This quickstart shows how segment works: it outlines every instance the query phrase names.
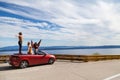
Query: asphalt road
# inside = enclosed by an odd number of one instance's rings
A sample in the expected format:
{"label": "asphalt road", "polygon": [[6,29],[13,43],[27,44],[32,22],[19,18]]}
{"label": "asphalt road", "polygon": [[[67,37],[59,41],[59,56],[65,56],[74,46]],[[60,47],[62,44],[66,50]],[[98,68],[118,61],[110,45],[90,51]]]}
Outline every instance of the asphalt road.
{"label": "asphalt road", "polygon": [[105,61],[89,62],[84,62],[86,63],[81,62],[77,62],[61,61],[57,61],[52,65],[44,65],[34,66],[23,69],[13,69],[13,68],[8,65],[10,64],[4,63],[5,64],[0,64],[0,80],[120,80],[120,60],[107,60],[109,61]]}

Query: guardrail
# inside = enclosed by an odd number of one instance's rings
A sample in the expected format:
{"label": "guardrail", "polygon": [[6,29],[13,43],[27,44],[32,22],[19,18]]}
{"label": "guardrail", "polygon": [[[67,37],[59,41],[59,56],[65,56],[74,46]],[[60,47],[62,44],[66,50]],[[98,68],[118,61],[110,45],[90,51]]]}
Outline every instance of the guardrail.
{"label": "guardrail", "polygon": [[[96,61],[103,60],[107,60],[120,59],[120,55],[73,55],[59,54],[53,54],[57,57],[55,58],[61,60],[65,60],[76,61],[74,60],[87,62],[90,61]],[[0,63],[3,63],[8,61],[10,56],[11,55],[0,55]]]}
{"label": "guardrail", "polygon": [[56,58],[62,60],[69,60],[74,61],[74,60],[88,62],[89,61],[93,61],[106,60],[119,59],[120,59],[120,55],[67,55],[55,54]]}
{"label": "guardrail", "polygon": [[0,55],[0,63],[4,63],[8,61],[9,60],[9,56],[11,55]]}

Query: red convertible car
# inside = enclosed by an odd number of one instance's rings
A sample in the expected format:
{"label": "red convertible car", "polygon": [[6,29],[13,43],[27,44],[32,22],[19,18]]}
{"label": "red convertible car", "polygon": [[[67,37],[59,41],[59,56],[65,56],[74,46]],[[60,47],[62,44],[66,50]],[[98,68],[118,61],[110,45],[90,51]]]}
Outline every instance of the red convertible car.
{"label": "red convertible car", "polygon": [[54,63],[56,59],[54,55],[48,54],[44,52],[41,51],[40,53],[35,55],[33,54],[34,55],[22,54],[15,54],[10,56],[10,60],[9,64],[13,66],[14,67],[26,68],[27,67],[33,65],[44,64],[48,64],[46,63],[51,64],[53,64]]}

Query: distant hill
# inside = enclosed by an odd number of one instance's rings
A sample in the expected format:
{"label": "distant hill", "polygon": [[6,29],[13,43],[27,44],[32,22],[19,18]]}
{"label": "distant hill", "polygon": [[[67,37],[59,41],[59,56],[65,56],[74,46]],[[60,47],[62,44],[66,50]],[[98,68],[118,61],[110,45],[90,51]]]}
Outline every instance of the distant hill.
{"label": "distant hill", "polygon": [[[67,49],[101,49],[114,48],[120,48],[120,45],[104,45],[102,46],[52,46],[44,47],[40,47],[41,50],[54,50]],[[6,46],[8,47],[4,47],[0,48],[0,51],[17,51],[18,50],[18,46]],[[27,46],[23,46],[22,50],[25,51],[27,50]]]}

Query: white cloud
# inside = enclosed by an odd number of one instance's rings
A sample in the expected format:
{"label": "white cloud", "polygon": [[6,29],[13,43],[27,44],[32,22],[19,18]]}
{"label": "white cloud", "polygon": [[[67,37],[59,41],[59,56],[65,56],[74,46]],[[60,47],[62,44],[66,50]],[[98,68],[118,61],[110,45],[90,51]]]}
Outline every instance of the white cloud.
{"label": "white cloud", "polygon": [[24,33],[25,38],[34,38],[39,39],[39,37],[45,39],[53,39],[57,40],[60,39],[60,35],[61,37],[61,39],[65,37],[61,35],[64,35],[65,34],[60,32],[65,32],[63,30],[57,31],[59,30],[54,31],[46,30],[45,31],[43,27],[43,29],[39,29],[36,27],[34,26],[40,26],[45,27],[43,26],[48,26],[48,24],[44,22],[40,23],[39,22],[37,23],[31,22],[27,20],[18,19],[16,18],[4,17],[0,17],[0,22],[3,22],[1,23],[0,23],[2,27],[3,25],[4,27],[0,29],[0,32],[4,32],[4,33],[0,35],[0,37],[8,37],[9,34],[9,37],[12,37],[17,33],[21,31]]}
{"label": "white cloud", "polygon": [[[64,40],[69,40],[72,42],[73,40],[73,43],[67,45],[95,45],[114,44],[120,44],[119,40],[120,40],[119,36],[120,30],[120,22],[119,24],[120,18],[120,10],[118,11],[120,5],[118,2],[117,4],[112,2],[112,3],[108,1],[102,0],[94,1],[96,2],[92,4],[90,3],[86,3],[82,4],[81,2],[77,2],[80,0],[52,0],[45,0],[47,1],[41,0],[10,0],[3,0],[4,2],[8,2],[13,3],[18,5],[30,7],[39,11],[34,12],[30,10],[30,13],[26,13],[21,11],[12,10],[3,8],[0,7],[0,9],[5,11],[20,15],[26,17],[28,17],[40,20],[46,20],[50,22],[52,22],[64,27],[59,31],[51,31],[41,30],[35,27],[27,27],[27,29],[20,27],[23,26],[46,26],[49,24],[45,23],[35,23],[28,21],[12,18],[1,18],[0,21],[3,21],[7,23],[13,23],[17,26],[16,27],[15,29],[11,28],[14,27],[8,24],[2,24],[2,26],[6,26],[4,28],[0,30],[1,31],[6,31],[6,29],[8,29],[6,33],[2,35],[6,36],[9,34],[7,33],[13,30],[16,32],[11,33],[11,36],[19,31],[23,31],[25,33],[25,37],[28,38],[36,38],[40,37],[44,39]],[[29,33],[30,35],[32,31],[32,36],[29,36]],[[43,14],[41,13],[45,13],[45,15]],[[112,36],[115,35],[117,36]]]}

